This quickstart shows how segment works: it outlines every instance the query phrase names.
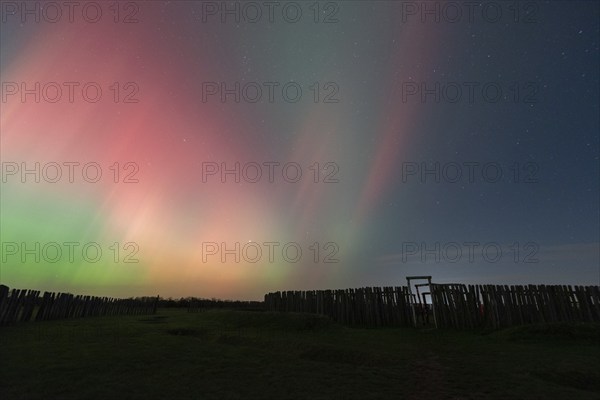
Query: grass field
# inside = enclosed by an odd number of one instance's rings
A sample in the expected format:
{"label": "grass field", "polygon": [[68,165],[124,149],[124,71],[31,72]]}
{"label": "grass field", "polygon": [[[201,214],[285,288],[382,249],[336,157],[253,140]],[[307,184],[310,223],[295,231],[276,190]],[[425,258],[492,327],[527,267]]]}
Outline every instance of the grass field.
{"label": "grass field", "polygon": [[340,326],[325,318],[312,315],[241,311],[209,311],[189,314],[184,310],[161,309],[155,316],[104,317],[25,324],[0,329],[0,399],[195,399],[218,398],[263,399],[267,398],[354,399],[594,399],[600,399],[600,327],[596,325],[540,325],[493,332],[469,332],[399,328],[361,329]]}

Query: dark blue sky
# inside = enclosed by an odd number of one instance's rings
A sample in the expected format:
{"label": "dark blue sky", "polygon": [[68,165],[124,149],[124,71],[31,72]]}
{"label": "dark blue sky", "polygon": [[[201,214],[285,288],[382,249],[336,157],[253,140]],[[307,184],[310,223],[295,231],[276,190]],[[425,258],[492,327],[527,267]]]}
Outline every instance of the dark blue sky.
{"label": "dark blue sky", "polygon": [[[91,23],[77,13],[75,22],[20,21],[20,14],[2,14],[0,58],[4,100],[1,108],[2,160],[13,163],[98,162],[110,178],[112,165],[134,163],[139,181],[129,186],[107,182],[24,182],[15,175],[2,184],[2,241],[97,241],[110,255],[112,243],[136,243],[139,264],[126,266],[107,258],[101,262],[39,263],[16,256],[2,268],[2,278],[11,286],[124,296],[159,292],[165,296],[195,295],[257,299],[267,292],[285,289],[316,289],[404,284],[405,275],[433,275],[435,282],[600,284],[599,1],[485,2],[393,1],[285,2],[278,7],[271,22],[265,7],[260,22],[207,10],[208,1],[140,1],[135,23],[125,23],[105,1],[103,18]],[[305,251],[302,261],[237,262],[234,257],[206,256],[205,243],[273,243],[299,242]],[[224,179],[219,173],[204,181],[204,164],[296,163],[304,170],[302,181],[249,182]],[[22,101],[16,85],[55,82],[98,83],[106,95],[95,104],[78,97],[74,102]],[[281,93],[287,86],[299,87],[305,95],[292,102]],[[323,263],[327,243],[335,243],[337,263]],[[274,101],[268,100],[266,83],[277,84]],[[249,2],[227,2],[227,7],[247,10]],[[128,95],[136,87],[135,102],[111,101]],[[255,102],[250,99],[258,86],[265,95]],[[453,7],[460,7],[463,17],[453,21]],[[322,181],[334,170],[337,182]],[[316,263],[312,257],[316,241],[320,250]],[[469,21],[468,6],[474,6],[473,21]]]}
{"label": "dark blue sky", "polygon": [[[497,182],[489,182],[477,175],[471,184],[465,176],[453,184],[454,168],[436,184],[433,174],[425,176],[396,174],[394,186],[386,198],[373,225],[373,231],[385,226],[386,238],[373,247],[380,253],[401,255],[402,242],[424,243],[431,248],[451,242],[493,242],[502,245],[505,250],[515,243],[522,245],[530,242],[537,243],[539,263],[526,265],[502,260],[498,262],[449,263],[442,259],[440,264],[418,261],[386,261],[387,268],[411,271],[428,271],[451,280],[455,271],[461,279],[488,280],[595,283],[600,279],[599,148],[599,6],[597,2],[553,2],[540,2],[535,24],[500,23],[450,24],[428,25],[430,29],[444,30],[445,40],[438,48],[436,65],[427,65],[426,83],[430,89],[438,82],[457,82],[463,89],[463,99],[453,104],[442,95],[438,104],[433,93],[421,99],[418,94],[408,99],[414,103],[422,102],[423,111],[410,128],[414,131],[402,163],[425,162],[428,167],[458,163],[467,171],[466,163],[482,166],[489,162],[501,167],[504,177]],[[494,91],[487,100],[476,88],[473,102],[465,100],[468,90],[463,82],[498,84],[509,97],[493,103]],[[514,182],[515,165],[520,169],[520,182]],[[495,167],[491,166],[490,173],[493,181]],[[450,99],[457,93],[448,91]]]}

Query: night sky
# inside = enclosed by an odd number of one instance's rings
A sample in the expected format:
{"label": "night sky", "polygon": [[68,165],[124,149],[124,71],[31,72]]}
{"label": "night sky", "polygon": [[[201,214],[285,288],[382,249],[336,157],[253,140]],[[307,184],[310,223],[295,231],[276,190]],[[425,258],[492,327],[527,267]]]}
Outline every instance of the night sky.
{"label": "night sky", "polygon": [[[43,2],[26,2],[33,12],[22,15],[21,2],[1,2],[1,199],[2,283],[12,287],[114,296],[154,295],[257,299],[269,291],[405,285],[407,275],[432,275],[434,282],[521,284],[600,284],[599,46],[600,2],[475,2],[470,16],[466,3],[422,2],[360,1],[280,3],[271,10],[258,3],[181,1],[120,2],[118,11],[107,2],[96,2],[102,13],[95,22],[96,8],[74,9],[72,23],[66,9],[42,9]],[[239,11],[239,16],[223,13],[222,7]]]}

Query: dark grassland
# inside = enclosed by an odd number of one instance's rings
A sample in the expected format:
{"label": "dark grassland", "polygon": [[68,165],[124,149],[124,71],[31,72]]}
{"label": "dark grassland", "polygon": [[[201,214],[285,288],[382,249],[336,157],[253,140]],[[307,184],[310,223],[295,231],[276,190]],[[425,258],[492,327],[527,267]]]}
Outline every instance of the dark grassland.
{"label": "dark grassland", "polygon": [[404,328],[360,329],[340,326],[323,317],[303,314],[238,311],[209,311],[189,314],[184,310],[161,309],[155,316],[104,317],[25,324],[0,328],[0,399],[201,399],[212,398],[269,399],[301,398],[320,399],[568,399],[600,399],[600,325],[560,324],[521,327],[493,332],[464,332],[460,331]]}

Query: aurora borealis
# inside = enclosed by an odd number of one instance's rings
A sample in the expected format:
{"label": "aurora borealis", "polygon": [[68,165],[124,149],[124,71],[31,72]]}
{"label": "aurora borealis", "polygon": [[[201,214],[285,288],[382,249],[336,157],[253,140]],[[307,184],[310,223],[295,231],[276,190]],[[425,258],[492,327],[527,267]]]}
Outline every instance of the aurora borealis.
{"label": "aurora borealis", "polygon": [[[270,11],[257,2],[264,15],[254,23],[255,14],[222,14],[223,3],[243,11],[243,2],[156,1],[114,3],[97,2],[103,13],[97,22],[89,22],[75,9],[72,23],[64,12],[61,21],[51,22],[54,10],[42,11],[44,2],[28,2],[33,14],[20,15],[24,2],[3,2],[0,49],[2,96],[0,117],[2,174],[0,222],[2,247],[0,280],[8,286],[115,296],[155,295],[258,299],[266,292],[289,289],[316,289],[405,284],[405,275],[430,275],[439,282],[599,284],[599,240],[598,3],[583,2],[535,2],[536,7],[517,14],[500,1],[504,17],[493,23],[476,9],[473,20],[421,19],[408,4],[422,6],[422,2],[294,2],[302,17],[280,13],[288,1]],[[503,252],[499,259],[480,252],[484,245]],[[88,255],[80,250],[88,243],[95,243]],[[222,242],[235,251],[223,255]],[[303,255],[290,263],[299,247]]]}

